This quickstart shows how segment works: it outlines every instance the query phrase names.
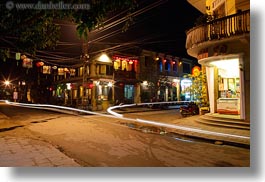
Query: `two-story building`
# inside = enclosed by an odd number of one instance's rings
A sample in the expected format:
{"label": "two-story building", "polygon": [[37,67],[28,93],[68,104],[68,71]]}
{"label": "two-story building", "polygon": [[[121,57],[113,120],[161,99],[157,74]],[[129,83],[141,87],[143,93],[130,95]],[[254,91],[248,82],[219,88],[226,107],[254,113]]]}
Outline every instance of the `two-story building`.
{"label": "two-story building", "polygon": [[186,58],[182,58],[170,55],[167,55],[163,53],[158,53],[146,50],[143,50],[140,59],[140,70],[141,74],[139,75],[139,79],[142,80],[141,87],[141,98],[142,102],[159,101],[171,101],[190,100],[189,96],[184,94],[182,97],[181,91],[186,87],[190,86],[191,80],[187,79],[183,79],[183,75],[191,73],[192,68],[195,64],[194,61]]}
{"label": "two-story building", "polygon": [[55,74],[55,84],[52,90],[52,95],[58,99],[61,99],[61,103],[74,106],[80,107],[91,110],[106,110],[111,104],[130,103],[135,103],[155,101],[172,101],[189,100],[188,96],[181,97],[181,87],[186,87],[190,85],[191,81],[186,79],[182,79],[183,74],[189,74],[194,65],[193,61],[185,58],[181,58],[146,50],[137,51],[139,55],[116,52],[109,52],[99,53],[90,57],[89,58],[85,52],[81,58],[81,64],[75,68],[57,68],[57,72]]}

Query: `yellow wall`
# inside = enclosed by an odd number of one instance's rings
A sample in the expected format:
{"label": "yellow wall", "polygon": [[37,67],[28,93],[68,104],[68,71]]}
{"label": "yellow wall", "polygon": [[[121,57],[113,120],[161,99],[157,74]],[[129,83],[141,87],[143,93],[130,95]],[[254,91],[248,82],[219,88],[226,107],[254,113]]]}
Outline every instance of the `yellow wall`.
{"label": "yellow wall", "polygon": [[222,1],[224,1],[225,5],[226,16],[233,14],[234,14],[238,11],[236,10],[240,10],[244,11],[250,9],[250,0],[206,0],[206,7],[210,7],[210,10],[207,10],[206,8],[206,13],[209,14],[213,14],[213,4],[217,4],[218,7],[221,3],[222,5]]}

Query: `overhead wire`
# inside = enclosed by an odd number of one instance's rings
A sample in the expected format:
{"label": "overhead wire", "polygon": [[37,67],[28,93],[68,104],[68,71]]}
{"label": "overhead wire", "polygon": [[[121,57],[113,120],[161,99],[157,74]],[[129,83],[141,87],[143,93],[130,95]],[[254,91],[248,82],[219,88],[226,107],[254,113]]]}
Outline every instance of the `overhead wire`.
{"label": "overhead wire", "polygon": [[[80,57],[67,57],[59,55],[58,56],[58,52],[54,52],[42,51],[38,50],[37,52],[41,53],[42,54],[48,54],[45,56],[46,55],[41,55],[35,56],[35,58],[40,59],[49,59],[44,62],[51,63],[59,63],[63,61],[64,61],[65,64],[66,62],[70,63],[70,62],[74,64],[80,62]],[[144,39],[142,37],[140,40],[136,40],[129,42],[121,43],[118,45],[103,49],[98,51],[92,52],[90,53],[95,53],[103,51],[129,49],[124,47],[126,47],[134,45],[143,43]],[[112,28],[126,21],[128,17],[125,16],[108,24],[103,26],[103,28],[96,29],[90,32],[90,33],[99,34]],[[160,0],[138,10],[130,14],[130,16],[134,17],[142,14],[149,10],[154,8],[166,2],[167,1],[161,0]],[[90,41],[87,42],[90,43],[98,43],[101,41],[109,38],[119,34],[122,30],[118,29],[99,37],[94,39]],[[104,25],[108,22],[117,18],[123,14],[127,12],[127,10],[125,10],[121,12],[103,22]],[[76,46],[80,46],[80,43],[59,42],[58,45],[65,46],[70,46],[74,47]],[[58,24],[60,25],[69,26],[77,26],[74,24]],[[57,50],[63,50],[68,49],[70,48],[57,48]],[[152,38],[149,34],[149,39]],[[62,54],[62,52],[59,53]]]}

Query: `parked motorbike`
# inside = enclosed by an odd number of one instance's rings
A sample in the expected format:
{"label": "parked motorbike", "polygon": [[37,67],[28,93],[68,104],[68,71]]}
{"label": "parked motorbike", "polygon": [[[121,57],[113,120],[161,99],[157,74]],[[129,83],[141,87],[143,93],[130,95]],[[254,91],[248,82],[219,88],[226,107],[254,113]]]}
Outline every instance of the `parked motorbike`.
{"label": "parked motorbike", "polygon": [[184,106],[182,106],[180,107],[180,111],[181,115],[185,117],[189,115],[198,115],[199,113],[199,108],[196,103],[192,102],[188,103],[188,105]]}

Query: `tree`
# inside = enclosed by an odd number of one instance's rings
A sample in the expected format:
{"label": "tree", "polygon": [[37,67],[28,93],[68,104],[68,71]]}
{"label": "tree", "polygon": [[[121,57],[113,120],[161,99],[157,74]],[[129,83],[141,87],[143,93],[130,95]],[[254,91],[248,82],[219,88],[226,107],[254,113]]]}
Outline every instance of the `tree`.
{"label": "tree", "polygon": [[191,86],[187,87],[186,89],[182,90],[182,93],[190,93],[191,98],[199,105],[202,106],[208,106],[209,104],[207,86],[207,79],[206,74],[204,70],[200,71],[197,71],[197,72],[193,74],[189,74],[182,76],[185,78],[190,78],[192,82]]}
{"label": "tree", "polygon": [[[9,3],[14,3],[10,5],[15,5],[16,2],[12,1],[3,2],[1,5],[0,14],[0,34],[1,44],[0,51],[1,57],[7,57],[7,52],[10,48],[15,51],[26,52],[35,55],[36,50],[45,49],[53,49],[55,48],[60,36],[60,26],[54,22],[58,20],[68,20],[76,24],[77,24],[77,32],[80,38],[87,38],[88,32],[96,28],[101,28],[104,24],[104,20],[112,13],[119,10],[127,9],[128,15],[128,20],[131,21],[129,14],[133,11],[137,4],[135,0],[94,0],[88,1],[82,0],[74,1],[72,0],[67,2],[67,4],[80,4],[89,3],[90,7],[89,9],[70,9],[66,10],[60,9],[18,9],[14,6],[13,8],[7,8]],[[56,3],[60,2],[59,0],[47,1],[41,1],[42,4],[51,2]],[[27,1],[27,3],[33,3],[37,4],[36,1]],[[128,21],[125,26],[129,26]],[[24,3],[20,1],[19,3]]]}

